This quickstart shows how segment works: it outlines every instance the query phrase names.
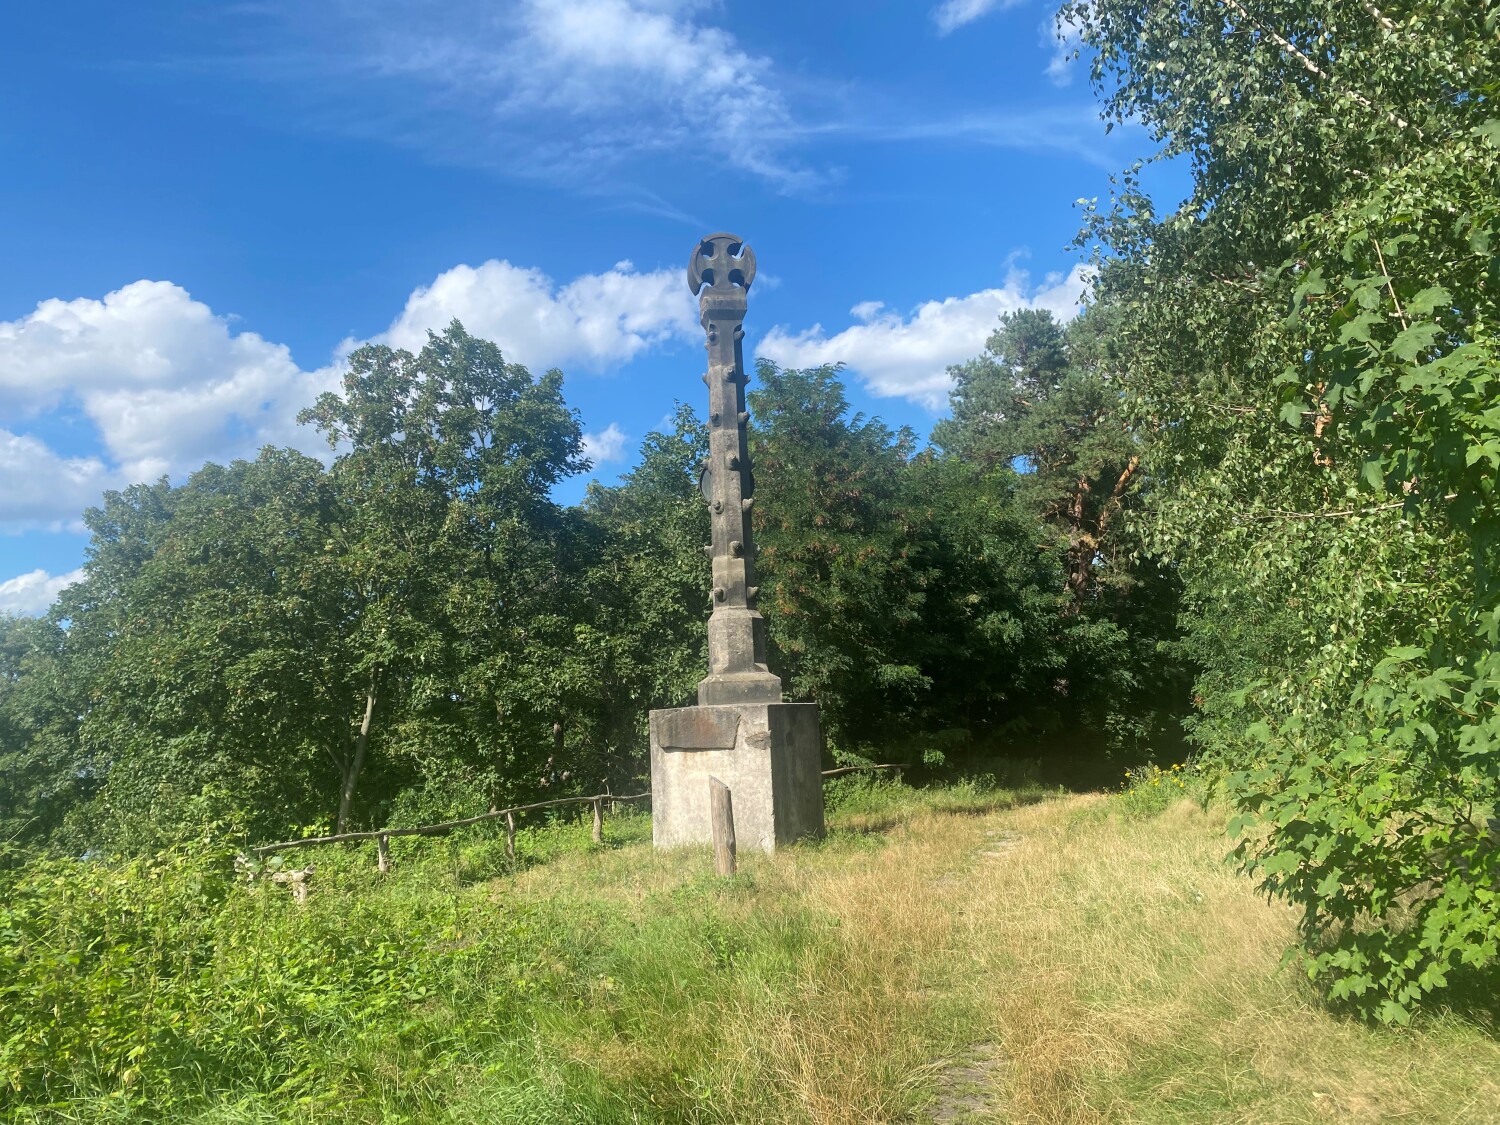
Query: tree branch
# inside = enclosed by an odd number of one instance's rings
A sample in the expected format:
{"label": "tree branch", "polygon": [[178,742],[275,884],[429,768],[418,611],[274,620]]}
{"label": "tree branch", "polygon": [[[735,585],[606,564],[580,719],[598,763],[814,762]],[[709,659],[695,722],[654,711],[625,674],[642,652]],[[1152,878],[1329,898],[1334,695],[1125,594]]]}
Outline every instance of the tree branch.
{"label": "tree branch", "polygon": [[[1238,12],[1242,18],[1259,32],[1272,40],[1311,74],[1332,86],[1332,77],[1290,41],[1276,32],[1261,26],[1237,0],[1222,0]],[[1403,129],[1411,129],[1420,138],[1421,131],[1412,127],[1408,122],[1392,111],[1379,109],[1367,98],[1355,90],[1345,89],[1345,93],[1358,104],[1371,111],[1383,113],[1387,120]]]}
{"label": "tree branch", "polygon": [[1383,30],[1394,33],[1396,29],[1396,25],[1379,10],[1371,0],[1360,0],[1362,6],[1372,17]]}
{"label": "tree branch", "polygon": [[[1267,520],[1278,518],[1308,520],[1330,518],[1346,518],[1371,514],[1398,509],[1405,505],[1406,500],[1399,500],[1363,508],[1358,508],[1321,512],[1301,512],[1278,509],[1266,509],[1261,513],[1235,517],[1240,520]],[[1457,498],[1457,493],[1449,493],[1442,497],[1442,501],[1451,501]]]}

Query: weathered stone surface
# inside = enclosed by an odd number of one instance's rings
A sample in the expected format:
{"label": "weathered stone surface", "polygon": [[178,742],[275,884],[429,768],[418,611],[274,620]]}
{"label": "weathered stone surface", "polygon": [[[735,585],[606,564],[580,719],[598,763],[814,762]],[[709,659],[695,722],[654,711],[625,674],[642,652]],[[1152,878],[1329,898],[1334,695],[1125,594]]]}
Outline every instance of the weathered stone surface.
{"label": "weathered stone surface", "polygon": [[756,274],[755,254],[737,236],[721,233],[707,236],[695,247],[688,269],[689,286],[698,297],[708,356],[710,454],[699,476],[700,491],[711,513],[712,611],[708,626],[709,675],[698,684],[698,706],[650,713],[654,841],[659,847],[711,841],[708,778],[717,776],[731,791],[738,847],[768,851],[799,838],[823,833],[822,737],[816,704],[782,703],[781,682],[766,666],[766,625],[756,608],[755,551],[751,521],[754,485],[747,440],[746,376],[742,345],[748,289]]}
{"label": "weathered stone surface", "polygon": [[720,708],[697,707],[654,712],[660,718],[655,730],[664,751],[678,750],[733,749],[737,743],[740,718],[737,711]]}
{"label": "weathered stone surface", "polygon": [[[660,847],[712,842],[707,779],[717,776],[732,792],[738,849],[770,851],[801,838],[821,836],[824,828],[821,777],[822,737],[816,704],[758,703],[656,711],[651,713],[651,755],[654,843]],[[667,747],[663,741],[675,737],[679,716],[707,712],[734,716],[738,738],[733,748],[689,751]]]}
{"label": "weathered stone surface", "polygon": [[705,705],[743,701],[780,701],[782,683],[766,667],[765,623],[753,605],[755,555],[750,513],[754,487],[747,441],[746,383],[742,343],[748,289],[755,276],[755,255],[739,237],[719,232],[702,239],[690,259],[688,274],[691,291],[698,296],[708,355],[710,454],[700,478],[700,489],[710,509],[713,607],[709,627],[709,676],[699,684],[699,703]]}

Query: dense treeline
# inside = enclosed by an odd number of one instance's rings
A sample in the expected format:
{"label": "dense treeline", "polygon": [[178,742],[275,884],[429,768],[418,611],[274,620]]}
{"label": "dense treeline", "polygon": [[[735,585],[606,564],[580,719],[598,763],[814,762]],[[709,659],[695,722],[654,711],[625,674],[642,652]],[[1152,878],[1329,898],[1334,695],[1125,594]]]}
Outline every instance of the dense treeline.
{"label": "dense treeline", "polygon": [[[341,393],[324,395],[302,418],[329,438],[331,465],[287,449],[113,494],[85,516],[92,535],[85,575],[43,620],[3,624],[4,836],[76,850],[141,852],[213,824],[258,838],[321,823],[337,829],[428,820],[551,793],[637,785],[645,767],[647,711],[691,702],[705,666],[707,515],[695,482],[707,435],[691,408],[679,407],[672,432],[648,435],[638,465],[616,487],[591,486],[582,505],[565,509],[550,498],[557,482],[586,468],[577,416],[564,404],[560,372],[536,378],[455,324],[415,355],[375,345],[353,353]],[[1131,564],[1117,515],[1136,495],[1129,443],[1083,331],[1032,314],[1008,319],[961,381],[966,393],[1034,400],[1027,426],[994,434],[989,413],[945,424],[942,450],[850,412],[837,370],[783,371],[763,364],[752,397],[763,596],[777,670],[793,696],[820,702],[834,754],[957,762],[1010,746],[1071,743],[1075,753],[1139,752],[1165,732],[1183,691],[1149,654],[1173,619],[1158,606],[1171,589],[1154,568]],[[1058,496],[1099,481],[1086,508]],[[1046,340],[1045,363],[1030,358],[1033,337]]]}

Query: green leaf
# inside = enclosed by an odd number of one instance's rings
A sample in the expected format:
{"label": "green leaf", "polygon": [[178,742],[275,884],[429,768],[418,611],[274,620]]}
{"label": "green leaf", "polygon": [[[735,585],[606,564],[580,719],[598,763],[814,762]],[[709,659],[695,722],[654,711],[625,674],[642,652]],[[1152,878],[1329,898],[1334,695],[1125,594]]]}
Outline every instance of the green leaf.
{"label": "green leaf", "polygon": [[1437,325],[1423,322],[1411,325],[1398,334],[1389,349],[1390,353],[1403,362],[1412,362],[1424,351],[1430,348],[1441,330]]}
{"label": "green leaf", "polygon": [[1406,310],[1409,316],[1428,316],[1438,309],[1447,309],[1453,306],[1453,298],[1449,291],[1441,285],[1432,285],[1422,290],[1407,301]]}

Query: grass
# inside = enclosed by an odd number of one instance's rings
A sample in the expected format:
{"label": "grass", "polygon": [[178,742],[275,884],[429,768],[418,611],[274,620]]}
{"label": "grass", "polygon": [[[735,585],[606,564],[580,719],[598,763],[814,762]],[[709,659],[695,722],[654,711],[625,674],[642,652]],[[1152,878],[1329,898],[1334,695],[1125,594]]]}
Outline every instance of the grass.
{"label": "grass", "polygon": [[[233,891],[221,911],[253,910],[253,926],[229,926],[217,957],[289,967],[300,949],[315,963],[338,924],[363,936],[299,993],[271,992],[274,1021],[245,1027],[240,1058],[141,1090],[101,1071],[48,1106],[0,1100],[16,1121],[405,1122],[413,1123],[880,1122],[1500,1122],[1500,1053],[1492,1011],[1431,1012],[1408,1030],[1373,1029],[1330,1013],[1304,983],[1277,968],[1293,919],[1224,866],[1223,817],[1186,798],[1163,803],[971,785],[922,792],[857,779],[829,787],[836,806],[825,842],[744,858],[734,880],[714,880],[707,851],[653,852],[645,816],[609,819],[607,847],[592,846],[585,825],[559,825],[523,835],[515,870],[494,839],[395,847],[396,873],[379,881],[370,854],[323,854],[309,906]],[[344,977],[336,966],[415,930],[422,937]],[[277,1039],[277,1027],[296,1017],[303,1039]],[[219,996],[239,977],[219,963]]]}

